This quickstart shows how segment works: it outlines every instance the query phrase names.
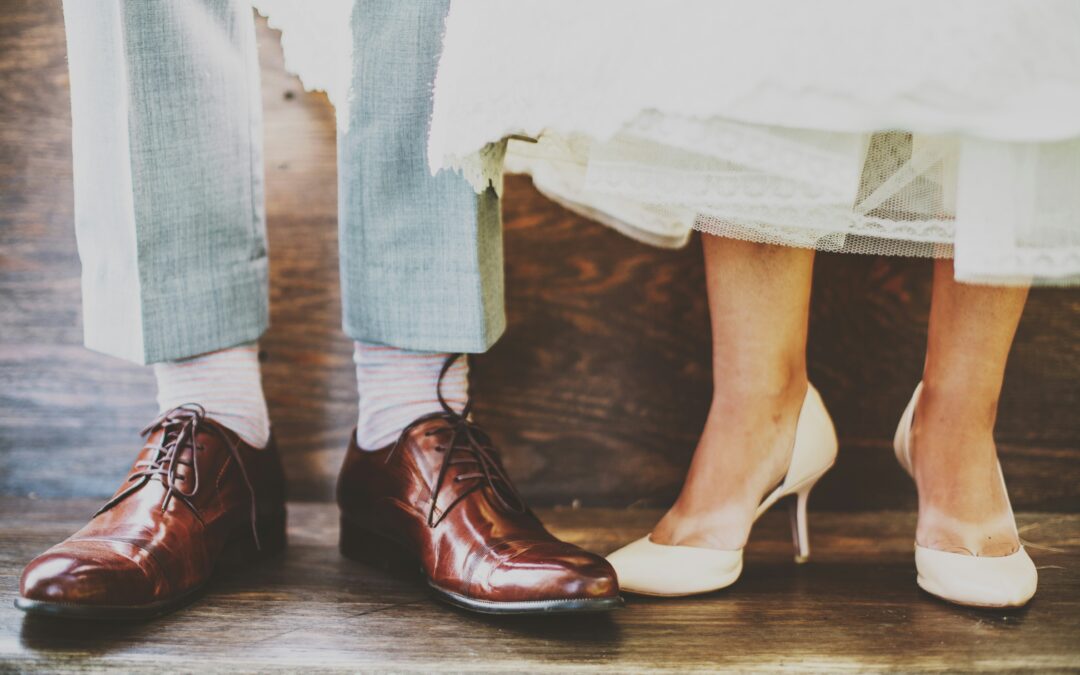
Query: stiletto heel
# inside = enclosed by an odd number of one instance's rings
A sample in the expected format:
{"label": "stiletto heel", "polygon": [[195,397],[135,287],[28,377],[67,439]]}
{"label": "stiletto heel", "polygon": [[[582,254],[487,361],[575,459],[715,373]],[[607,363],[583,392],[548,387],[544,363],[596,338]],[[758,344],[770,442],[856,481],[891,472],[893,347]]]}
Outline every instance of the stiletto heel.
{"label": "stiletto heel", "polygon": [[[608,559],[615,568],[622,590],[646,595],[682,596],[715,591],[735,583],[742,572],[743,550],[721,550],[689,546],[656,544],[650,534],[612,553]],[[816,389],[809,385],[797,423],[790,465],[782,483],[762,500],[755,514],[754,521],[783,497],[795,497],[791,506],[792,528],[796,562],[805,562],[810,552],[808,535],[806,506],[809,493],[815,483],[834,463],[837,452],[837,441],[834,427]]]}
{"label": "stiletto heel", "polygon": [[799,492],[789,503],[789,510],[791,521],[793,541],[795,553],[794,559],[796,563],[801,564],[808,561],[810,554],[810,548],[808,532],[807,507],[808,498],[812,484]]}
{"label": "stiletto heel", "polygon": [[[1033,562],[1022,545],[1011,555],[988,557],[949,552],[923,547],[915,541],[915,559],[918,585],[925,591],[942,599],[956,604],[979,607],[1018,607],[1027,603],[1036,591],[1038,574]],[[894,439],[894,448],[897,460],[908,474],[914,478],[911,456],[911,434],[915,411],[923,386],[920,382],[901,418]],[[999,465],[999,475],[1005,490],[1004,478]]]}

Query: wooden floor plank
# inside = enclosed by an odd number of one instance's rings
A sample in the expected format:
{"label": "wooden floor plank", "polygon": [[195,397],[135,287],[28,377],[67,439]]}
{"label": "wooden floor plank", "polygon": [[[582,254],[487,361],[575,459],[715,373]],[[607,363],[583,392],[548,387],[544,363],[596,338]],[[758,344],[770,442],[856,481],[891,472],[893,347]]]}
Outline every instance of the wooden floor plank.
{"label": "wooden floor plank", "polygon": [[[1028,609],[1016,612],[971,610],[949,606],[920,593],[914,583],[911,548],[914,518],[909,512],[811,513],[814,559],[807,565],[793,564],[785,514],[768,514],[755,529],[743,578],[729,590],[702,597],[670,600],[629,598],[627,608],[607,616],[572,619],[490,619],[438,605],[413,583],[341,558],[336,549],[336,509],[330,504],[293,503],[290,514],[290,546],[286,553],[253,569],[221,579],[206,596],[177,614],[142,625],[102,625],[33,620],[10,606],[21,567],[31,557],[79,526],[96,505],[89,501],[51,501],[4,498],[0,500],[0,589],[6,600],[0,608],[0,670],[41,671],[96,669],[219,672],[402,670],[434,671],[749,670],[873,671],[878,670],[1064,670],[1080,666],[1080,515],[1020,514],[1019,521],[1040,571],[1040,593]],[[652,510],[545,510],[540,513],[556,534],[603,554],[648,530],[659,514]]]}

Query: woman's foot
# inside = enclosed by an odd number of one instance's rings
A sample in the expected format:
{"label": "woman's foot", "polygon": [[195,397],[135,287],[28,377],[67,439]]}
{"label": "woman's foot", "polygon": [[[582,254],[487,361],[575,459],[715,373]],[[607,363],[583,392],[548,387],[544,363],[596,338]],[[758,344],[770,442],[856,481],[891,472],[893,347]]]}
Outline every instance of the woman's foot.
{"label": "woman's foot", "polygon": [[808,386],[807,378],[803,375],[780,378],[775,386],[762,386],[757,383],[747,387],[718,387],[701,437],[679,498],[654,529],[650,538],[654,543],[726,550],[740,550],[746,543],[758,507],[765,496],[782,482],[789,468],[797,423]]}
{"label": "woman's foot", "polygon": [[913,474],[919,493],[919,513],[916,542],[923,547],[946,552],[980,556],[1005,556],[1016,552],[1020,546],[1013,515],[1001,476],[993,434],[997,400],[979,403],[980,398],[969,391],[950,391],[950,387],[925,382],[915,410],[910,454]]}
{"label": "woman's foot", "polygon": [[[804,562],[810,553],[806,508],[807,498],[815,483],[834,462],[838,451],[835,430],[819,394],[801,378],[802,400],[796,411],[788,400],[799,388],[783,386],[770,393],[734,397],[718,396],[680,499],[652,533],[630,543],[608,555],[624,591],[648,595],[683,596],[716,591],[737,582],[743,567],[743,548],[755,518],[784,497],[793,497],[792,523],[796,562]],[[724,401],[738,402],[738,406],[725,405]]]}

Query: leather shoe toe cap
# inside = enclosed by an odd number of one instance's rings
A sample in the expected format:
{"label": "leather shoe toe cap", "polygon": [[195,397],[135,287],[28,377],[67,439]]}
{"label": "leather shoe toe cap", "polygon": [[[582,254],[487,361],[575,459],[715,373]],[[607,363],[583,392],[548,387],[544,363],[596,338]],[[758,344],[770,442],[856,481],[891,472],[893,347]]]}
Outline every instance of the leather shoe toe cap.
{"label": "leather shoe toe cap", "polygon": [[614,598],[620,594],[615,571],[605,559],[574,547],[564,549],[561,545],[559,550],[545,551],[533,550],[505,561],[494,569],[488,581],[492,591],[500,595],[511,594],[517,599],[527,600],[594,599]]}
{"label": "leather shoe toe cap", "polygon": [[75,544],[66,542],[37,557],[25,568],[20,581],[20,596],[25,599],[52,603],[109,606],[125,606],[146,604],[154,601],[154,588],[143,568],[136,560],[120,551],[125,548],[134,548],[129,545],[100,542],[79,542]]}

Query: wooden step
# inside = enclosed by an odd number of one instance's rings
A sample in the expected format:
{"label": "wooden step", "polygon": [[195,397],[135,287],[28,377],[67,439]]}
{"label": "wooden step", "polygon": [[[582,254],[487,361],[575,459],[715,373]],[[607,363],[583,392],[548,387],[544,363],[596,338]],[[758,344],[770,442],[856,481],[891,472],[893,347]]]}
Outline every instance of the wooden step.
{"label": "wooden step", "polygon": [[[208,594],[184,610],[148,624],[117,625],[47,621],[26,617],[7,602],[0,606],[0,671],[104,670],[172,672],[491,671],[643,671],[740,670],[883,671],[1068,670],[1080,662],[1080,515],[1020,513],[1019,523],[1040,571],[1040,592],[1027,610],[1009,612],[966,609],[947,605],[916,590],[911,547],[914,520],[910,512],[810,513],[813,556],[806,565],[794,565],[785,513],[769,513],[754,530],[743,578],[728,590],[700,597],[670,600],[629,597],[626,607],[608,616],[498,619],[476,616],[438,604],[413,582],[341,558],[336,548],[338,512],[329,504],[293,503],[290,512],[290,545],[285,555],[215,582]],[[16,592],[18,575],[25,562],[81,525],[97,505],[91,501],[0,499],[0,594],[10,599]],[[647,532],[658,516],[655,510],[544,510],[540,514],[556,535],[603,554]]]}

